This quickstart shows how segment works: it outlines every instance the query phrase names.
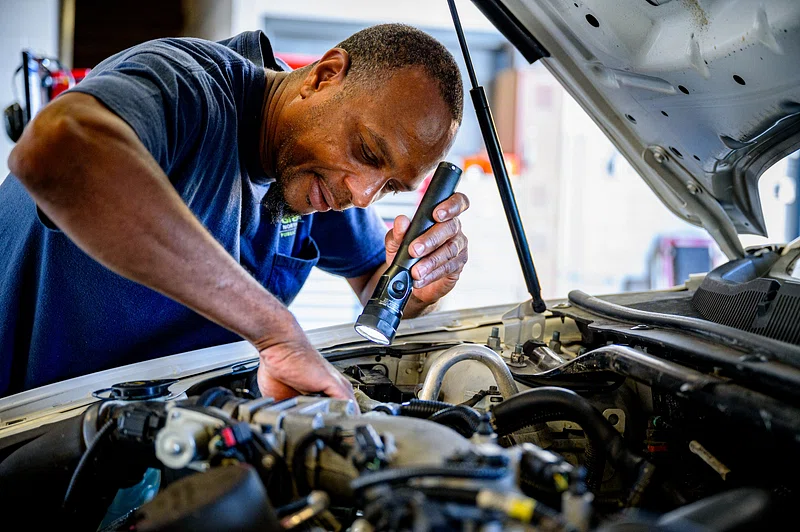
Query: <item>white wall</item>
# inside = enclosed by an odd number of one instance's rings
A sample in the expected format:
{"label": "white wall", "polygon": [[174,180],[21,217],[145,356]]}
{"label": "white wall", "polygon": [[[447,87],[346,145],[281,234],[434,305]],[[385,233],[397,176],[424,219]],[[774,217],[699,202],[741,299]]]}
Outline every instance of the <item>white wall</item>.
{"label": "white wall", "polygon": [[[0,0],[0,112],[15,100],[11,85],[12,74],[21,62],[21,50],[26,47],[37,53],[57,57],[58,49],[59,21],[59,0]],[[8,175],[7,158],[13,146],[3,127],[0,131],[0,182]],[[24,90],[19,83],[19,97],[24,99]]]}
{"label": "white wall", "polygon": [[[306,18],[322,19],[331,21],[366,22],[399,22],[428,28],[443,27],[453,28],[447,3],[443,0],[438,1],[424,0],[405,0],[393,2],[369,0],[301,0],[285,1],[233,0],[232,34],[259,28],[259,22],[263,17]],[[456,3],[464,30],[493,30],[493,27],[471,2],[463,0]]]}

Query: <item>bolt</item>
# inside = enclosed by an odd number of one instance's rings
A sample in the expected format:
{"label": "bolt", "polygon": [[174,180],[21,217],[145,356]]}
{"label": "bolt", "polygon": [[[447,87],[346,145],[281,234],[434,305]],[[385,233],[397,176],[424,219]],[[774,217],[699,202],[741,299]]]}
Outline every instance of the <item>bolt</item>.
{"label": "bolt", "polygon": [[261,463],[262,465],[265,469],[270,470],[273,468],[276,462],[275,458],[271,455],[266,455],[262,458]]}
{"label": "bolt", "polygon": [[688,191],[693,195],[699,194],[700,190],[694,183],[689,182],[686,186]]}
{"label": "bolt", "polygon": [[177,439],[171,439],[166,442],[165,447],[168,452],[173,455],[179,455],[183,452],[184,448],[183,444]]}
{"label": "bolt", "polygon": [[499,327],[492,327],[491,333],[487,341],[487,346],[491,349],[498,353],[502,351],[501,343],[499,335]]}
{"label": "bolt", "polygon": [[607,419],[608,419],[609,423],[615,426],[618,424],[619,420],[619,416],[616,414],[610,414]]}
{"label": "bolt", "polygon": [[653,153],[653,157],[655,161],[659,164],[663,164],[664,163],[666,159],[663,153],[659,151],[654,151]]}

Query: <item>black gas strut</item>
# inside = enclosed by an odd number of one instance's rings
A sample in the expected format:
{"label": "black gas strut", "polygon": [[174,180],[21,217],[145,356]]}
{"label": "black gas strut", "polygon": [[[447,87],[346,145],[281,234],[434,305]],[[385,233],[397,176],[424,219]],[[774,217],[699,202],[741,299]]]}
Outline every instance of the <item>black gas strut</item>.
{"label": "black gas strut", "polygon": [[470,93],[498,189],[526,283],[527,289],[531,296],[534,311],[540,313],[546,311],[546,306],[541,297],[541,290],[532,257],[506,167],[502,150],[484,89],[478,83],[454,0],[448,0],[450,10],[472,87]]}

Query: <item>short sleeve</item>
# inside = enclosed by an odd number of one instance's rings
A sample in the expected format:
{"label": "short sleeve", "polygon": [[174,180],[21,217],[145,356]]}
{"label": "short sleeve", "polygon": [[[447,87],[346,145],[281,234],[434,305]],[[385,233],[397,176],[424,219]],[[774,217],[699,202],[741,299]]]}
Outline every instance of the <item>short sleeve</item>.
{"label": "short sleeve", "polygon": [[311,233],[320,251],[320,259],[317,266],[324,271],[347,278],[354,278],[372,271],[385,262],[385,245],[384,241],[388,228],[373,207],[364,208],[351,208],[341,212],[333,211],[315,214]]}
{"label": "short sleeve", "polygon": [[138,51],[134,48],[106,61],[70,91],[91,94],[129,125],[166,173],[170,171],[179,160],[183,145],[191,141],[193,135],[208,113],[208,100],[204,95],[199,78],[206,74],[203,70],[192,64],[192,59],[176,50],[168,56],[165,50]]}

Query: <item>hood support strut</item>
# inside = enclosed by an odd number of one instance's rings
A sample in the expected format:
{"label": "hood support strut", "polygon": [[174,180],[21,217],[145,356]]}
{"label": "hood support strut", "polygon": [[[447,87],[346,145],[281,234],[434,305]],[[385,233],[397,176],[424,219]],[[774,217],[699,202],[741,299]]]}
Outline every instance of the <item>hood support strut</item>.
{"label": "hood support strut", "polygon": [[478,84],[454,0],[447,0],[472,87],[470,91],[478,121],[509,226],[526,283],[527,289],[531,296],[534,312],[541,313],[547,309],[541,295],[541,290],[534,264],[506,167],[502,150],[484,89]]}

